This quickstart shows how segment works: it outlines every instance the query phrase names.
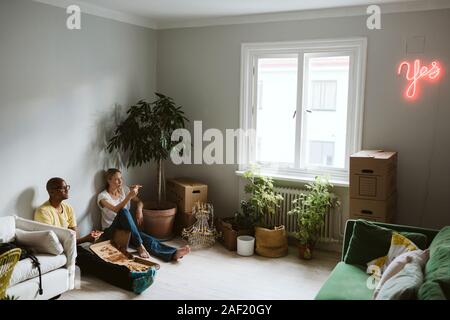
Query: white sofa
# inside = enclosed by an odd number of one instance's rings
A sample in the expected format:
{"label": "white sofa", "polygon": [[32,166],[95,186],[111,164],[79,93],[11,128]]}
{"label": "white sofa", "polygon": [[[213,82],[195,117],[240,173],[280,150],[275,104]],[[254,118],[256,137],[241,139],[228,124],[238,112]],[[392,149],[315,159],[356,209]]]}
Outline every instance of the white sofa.
{"label": "white sofa", "polygon": [[75,282],[76,237],[76,233],[71,230],[60,228],[14,216],[9,216],[5,217],[0,217],[0,242],[10,242],[14,240],[15,230],[19,229],[27,231],[36,231],[53,230],[65,251],[61,255],[35,254],[41,265],[43,294],[39,295],[38,291],[39,287],[39,276],[38,269],[33,266],[31,259],[25,259],[18,262],[13,271],[9,287],[6,292],[8,295],[13,296],[21,300],[45,300],[50,299],[74,288]]}

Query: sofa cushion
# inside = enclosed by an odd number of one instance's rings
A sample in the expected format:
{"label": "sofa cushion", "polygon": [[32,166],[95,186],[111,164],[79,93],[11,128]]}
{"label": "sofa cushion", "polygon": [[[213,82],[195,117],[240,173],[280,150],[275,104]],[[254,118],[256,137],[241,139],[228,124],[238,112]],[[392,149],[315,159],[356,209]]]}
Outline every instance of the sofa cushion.
{"label": "sofa cushion", "polygon": [[439,247],[446,246],[446,247],[450,247],[450,226],[447,226],[440,230],[430,245],[430,249],[431,253]]}
{"label": "sofa cushion", "polygon": [[392,234],[392,230],[378,226],[367,221],[363,220],[357,220],[355,223],[347,252],[344,258],[344,262],[348,264],[356,264],[365,266],[367,262],[386,255],[389,251]]}
{"label": "sofa cushion", "polygon": [[343,262],[339,262],[336,266],[323,286],[315,298],[317,300],[371,300],[373,293],[373,289],[369,289],[367,282],[370,276],[365,273],[365,269],[359,266],[347,264]]}
{"label": "sofa cushion", "polygon": [[[379,226],[365,220],[360,219],[355,221],[351,238],[345,255],[343,261],[350,264],[356,264],[365,266],[368,262],[380,257],[386,256],[390,248],[393,230]],[[422,250],[426,249],[428,240],[426,235],[414,232],[397,232],[416,244]]]}
{"label": "sofa cushion", "polygon": [[422,264],[422,269],[429,258],[429,251],[428,249],[424,251],[422,250],[409,251],[402,254],[396,258],[388,265],[386,269],[382,274],[381,278],[374,292],[374,299],[376,298],[380,290],[384,283],[404,269],[407,264],[412,262],[414,258],[418,259]]}
{"label": "sofa cushion", "polygon": [[425,281],[419,290],[418,297],[420,299],[429,300],[450,299],[450,227],[444,227],[436,236],[430,246],[430,258],[425,267]]}
{"label": "sofa cushion", "polygon": [[0,243],[6,243],[13,242],[15,239],[15,229],[16,231],[15,224],[15,220],[14,216],[7,216],[5,217],[0,217]]}
{"label": "sofa cushion", "polygon": [[[22,260],[17,263],[12,274],[9,286],[11,286],[24,281],[39,276],[38,268],[34,267],[33,263],[31,259],[27,258],[27,259]],[[35,256],[39,260],[41,267],[41,273],[44,274],[65,266],[67,259],[65,255],[59,255],[39,254]]]}
{"label": "sofa cushion", "polygon": [[427,255],[423,255],[421,256],[411,256],[412,260],[405,265],[403,269],[384,283],[381,288],[376,298],[378,300],[411,300],[417,298],[417,292],[423,282],[423,272],[422,270],[427,260]]}
{"label": "sofa cushion", "polygon": [[58,238],[55,233],[51,230],[39,231],[25,231],[20,229],[16,229],[16,241],[19,246],[23,246],[30,249],[34,252],[44,254],[61,255],[64,251],[64,250]]}

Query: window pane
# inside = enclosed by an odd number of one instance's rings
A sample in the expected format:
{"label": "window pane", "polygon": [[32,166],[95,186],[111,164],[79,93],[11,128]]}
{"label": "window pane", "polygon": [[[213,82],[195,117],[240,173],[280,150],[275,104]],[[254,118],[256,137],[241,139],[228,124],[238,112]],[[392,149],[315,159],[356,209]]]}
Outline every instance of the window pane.
{"label": "window pane", "polygon": [[297,99],[297,71],[298,61],[297,57],[291,57],[263,58],[258,59],[257,107],[256,122],[257,139],[256,152],[256,158],[257,162],[278,167],[293,167],[295,158],[295,119],[294,114],[296,109]]}
{"label": "window pane", "polygon": [[349,66],[350,60],[349,56],[314,56],[314,54],[305,54],[304,92],[305,96],[303,110],[304,110],[302,147],[301,145],[303,164],[305,167],[314,166],[340,168],[345,168],[346,146],[347,110],[348,98]]}

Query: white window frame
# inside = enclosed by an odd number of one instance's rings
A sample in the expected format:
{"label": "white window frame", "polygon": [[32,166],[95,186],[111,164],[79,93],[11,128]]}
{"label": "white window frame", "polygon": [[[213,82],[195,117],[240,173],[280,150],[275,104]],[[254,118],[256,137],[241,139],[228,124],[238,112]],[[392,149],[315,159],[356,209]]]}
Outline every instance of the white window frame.
{"label": "white window frame", "polygon": [[[297,152],[303,139],[300,132],[295,133],[301,137],[296,139],[296,152],[295,169],[287,168],[276,169],[263,167],[260,172],[276,179],[292,181],[312,181],[316,175],[327,175],[331,182],[340,186],[348,186],[349,174],[349,156],[361,149],[363,125],[365,78],[367,53],[367,37],[357,38],[315,40],[288,42],[258,43],[243,43],[241,47],[241,81],[240,104],[240,128],[248,132],[256,128],[256,99],[257,83],[256,64],[259,56],[293,54],[298,55],[298,77],[296,131],[303,129],[302,115],[305,96],[303,92],[303,82],[304,54],[314,54],[314,56],[326,56],[329,51],[340,52],[350,55],[351,60],[349,74],[349,88],[347,114],[347,124],[346,157],[344,169],[330,168],[309,168],[299,169],[300,154]],[[239,166],[238,175],[249,168],[250,164],[255,163],[256,143],[253,136],[247,137],[241,136],[238,141],[238,156]]]}

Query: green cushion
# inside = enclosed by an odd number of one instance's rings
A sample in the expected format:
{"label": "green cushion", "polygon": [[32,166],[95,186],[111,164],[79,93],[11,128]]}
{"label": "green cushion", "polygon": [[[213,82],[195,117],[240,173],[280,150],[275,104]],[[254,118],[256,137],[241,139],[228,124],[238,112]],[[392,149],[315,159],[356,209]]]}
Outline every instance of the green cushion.
{"label": "green cushion", "polygon": [[431,244],[430,245],[430,253],[431,255],[432,251],[438,247],[445,246],[450,246],[450,226],[447,226],[440,230],[439,232],[433,240]]}
{"label": "green cushion", "polygon": [[[378,226],[368,221],[360,219],[355,222],[352,235],[347,252],[344,258],[344,262],[351,264],[356,264],[365,266],[368,261],[387,255],[391,244],[392,230],[384,227]],[[427,236],[423,234],[414,232],[398,232],[402,235],[414,242],[419,248],[423,250],[427,248]]]}
{"label": "green cushion", "polygon": [[450,299],[450,227],[445,227],[438,233],[430,246],[430,258],[425,267],[425,280],[419,291],[418,296],[419,299],[428,300],[433,300]]}
{"label": "green cushion", "polygon": [[367,282],[369,275],[365,273],[365,269],[361,267],[340,262],[334,269],[327,280],[318,293],[315,298],[317,300],[368,300],[372,299],[373,291],[367,287]]}
{"label": "green cushion", "polygon": [[365,266],[367,262],[382,256],[386,255],[389,251],[392,233],[392,230],[378,226],[364,220],[357,220],[355,223],[347,252],[344,258],[344,263],[361,265]]}

